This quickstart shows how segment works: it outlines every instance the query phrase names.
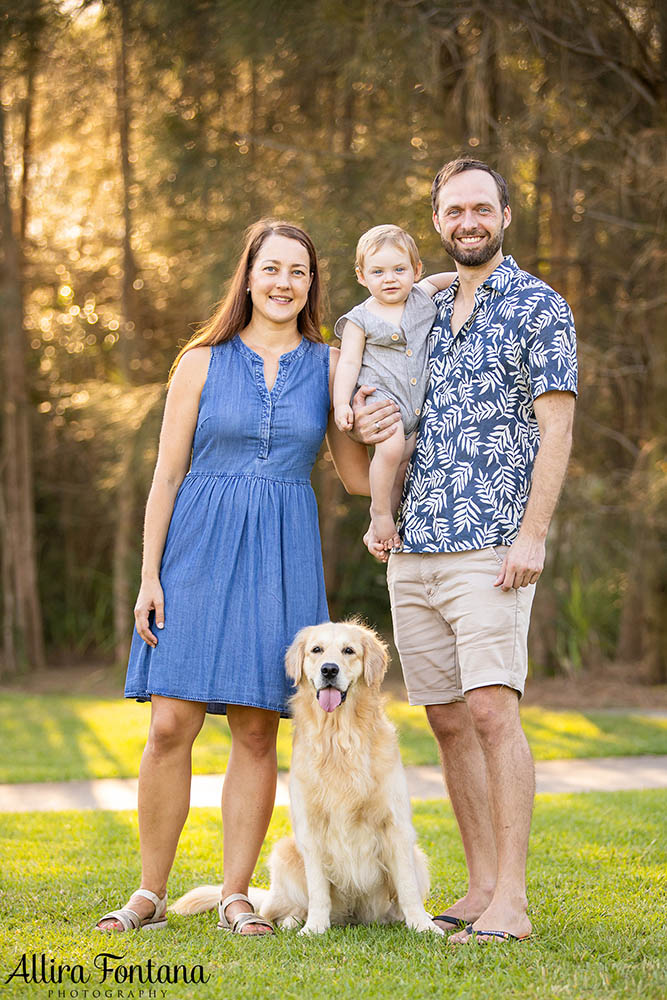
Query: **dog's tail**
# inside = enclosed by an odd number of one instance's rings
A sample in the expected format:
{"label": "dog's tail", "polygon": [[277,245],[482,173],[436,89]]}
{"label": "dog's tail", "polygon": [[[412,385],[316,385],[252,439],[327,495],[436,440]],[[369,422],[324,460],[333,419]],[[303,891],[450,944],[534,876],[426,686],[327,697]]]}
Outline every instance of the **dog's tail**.
{"label": "dog's tail", "polygon": [[[179,898],[169,907],[169,911],[182,915],[194,915],[215,909],[220,900],[222,887],[218,885],[203,885],[189,891]],[[248,894],[254,908],[258,911],[261,904],[267,894],[267,890],[251,887]]]}
{"label": "dog's tail", "polygon": [[175,913],[183,915],[193,915],[214,909],[220,900],[221,885],[203,885],[189,891],[182,896],[169,906],[169,910]]}

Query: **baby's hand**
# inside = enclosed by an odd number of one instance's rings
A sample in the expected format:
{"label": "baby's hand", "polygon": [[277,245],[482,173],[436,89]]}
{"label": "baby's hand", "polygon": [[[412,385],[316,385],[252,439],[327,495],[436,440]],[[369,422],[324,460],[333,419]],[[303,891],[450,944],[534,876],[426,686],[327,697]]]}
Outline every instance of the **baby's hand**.
{"label": "baby's hand", "polygon": [[368,528],[363,537],[363,541],[371,555],[379,561],[387,563],[390,552],[384,548],[384,543],[378,540],[375,532],[372,520]]}
{"label": "baby's hand", "polygon": [[351,431],[354,425],[354,420],[352,408],[349,404],[341,404],[334,407],[334,417],[337,427],[342,431]]}

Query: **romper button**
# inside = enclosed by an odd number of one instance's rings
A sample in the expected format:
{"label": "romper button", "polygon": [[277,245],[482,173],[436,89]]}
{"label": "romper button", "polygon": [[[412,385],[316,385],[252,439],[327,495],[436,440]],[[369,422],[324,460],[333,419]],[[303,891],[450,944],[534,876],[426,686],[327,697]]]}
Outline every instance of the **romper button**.
{"label": "romper button", "polygon": [[417,382],[416,378],[412,378],[410,381],[411,385],[413,385],[413,386],[417,384]]}
{"label": "romper button", "polygon": [[413,353],[411,349],[407,349],[406,351],[406,355],[409,357],[411,357]]}
{"label": "romper button", "polygon": [[391,337],[392,341],[397,341],[399,340],[399,336],[397,333],[393,333]]}

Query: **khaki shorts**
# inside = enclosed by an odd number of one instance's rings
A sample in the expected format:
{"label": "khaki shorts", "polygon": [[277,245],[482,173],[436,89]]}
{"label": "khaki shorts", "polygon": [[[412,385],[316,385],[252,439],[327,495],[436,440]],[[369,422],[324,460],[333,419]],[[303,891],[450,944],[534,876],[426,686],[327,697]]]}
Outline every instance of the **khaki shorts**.
{"label": "khaki shorts", "polygon": [[451,553],[399,553],[390,555],[387,576],[393,618],[395,643],[399,653],[410,705],[431,705],[462,701],[465,693],[475,688],[493,685],[508,686],[523,694],[527,670],[527,636],[535,585],[505,592],[493,585],[507,550],[504,546]]}

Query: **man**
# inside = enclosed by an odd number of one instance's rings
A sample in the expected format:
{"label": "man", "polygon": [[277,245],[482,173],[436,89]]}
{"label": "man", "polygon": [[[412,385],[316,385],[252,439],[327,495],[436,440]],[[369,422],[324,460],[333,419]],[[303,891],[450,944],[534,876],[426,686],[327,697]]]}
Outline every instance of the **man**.
{"label": "man", "polygon": [[[468,891],[435,920],[446,930],[461,928],[448,939],[453,943],[526,939],[533,929],[527,915],[526,864],[534,791],[534,766],[517,710],[527,671],[527,632],[535,585],[544,567],[546,535],[568,464],[576,390],[575,330],[566,301],[542,281],[522,271],[502,251],[503,235],[511,220],[507,184],[499,174],[480,161],[461,159],[444,165],[432,186],[433,223],[459,275],[450,288],[434,297],[438,310],[430,341],[430,381],[401,513],[402,550],[389,556],[388,580],[396,640],[411,704],[423,705],[441,752],[444,776],[462,837],[469,874]],[[393,433],[398,417],[391,402],[366,400],[363,388],[355,401],[355,431],[365,443],[375,444]],[[384,558],[370,530],[365,542],[376,557]]]}

